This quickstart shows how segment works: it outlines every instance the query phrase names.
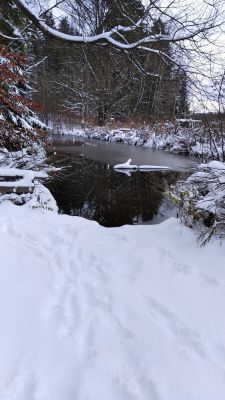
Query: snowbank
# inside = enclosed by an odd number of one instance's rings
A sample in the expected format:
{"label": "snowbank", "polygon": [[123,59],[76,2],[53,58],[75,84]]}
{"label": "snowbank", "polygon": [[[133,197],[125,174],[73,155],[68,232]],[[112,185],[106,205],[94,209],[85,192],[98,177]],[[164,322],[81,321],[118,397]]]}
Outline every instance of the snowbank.
{"label": "snowbank", "polygon": [[9,203],[0,204],[0,325],[0,399],[5,400],[106,400],[198,400],[219,400],[225,397],[224,367],[225,363],[225,328],[224,311],[225,273],[224,262],[225,246],[214,240],[203,248],[198,248],[193,231],[181,226],[179,220],[171,219],[156,226],[141,226],[106,229],[93,222],[83,219],[15,206]]}

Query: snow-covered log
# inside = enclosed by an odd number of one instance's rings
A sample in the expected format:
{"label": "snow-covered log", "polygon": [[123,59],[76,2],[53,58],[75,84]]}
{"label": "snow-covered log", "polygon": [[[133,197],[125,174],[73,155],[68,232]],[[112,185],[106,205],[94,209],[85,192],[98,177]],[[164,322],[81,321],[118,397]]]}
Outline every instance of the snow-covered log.
{"label": "snow-covered log", "polygon": [[140,171],[149,171],[154,170],[154,171],[158,170],[162,171],[163,170],[169,170],[170,168],[166,166],[150,165],[141,165],[138,167]]}
{"label": "snow-covered log", "polygon": [[138,168],[138,166],[137,165],[133,165],[131,164],[132,160],[132,159],[128,159],[127,162],[120,164],[115,165],[113,168],[116,169],[124,169],[137,170]]}

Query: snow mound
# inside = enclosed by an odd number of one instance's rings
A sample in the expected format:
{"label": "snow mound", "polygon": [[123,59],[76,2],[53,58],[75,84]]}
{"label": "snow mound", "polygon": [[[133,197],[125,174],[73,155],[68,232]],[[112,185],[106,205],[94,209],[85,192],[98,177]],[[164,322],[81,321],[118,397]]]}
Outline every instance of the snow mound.
{"label": "snow mound", "polygon": [[35,171],[29,170],[25,170],[13,168],[0,168],[0,178],[9,178],[7,177],[16,178],[20,178],[19,180],[15,181],[10,181],[0,180],[0,188],[1,186],[8,187],[12,187],[12,186],[16,188],[21,187],[30,187],[30,188],[34,187],[34,179],[39,178],[46,178],[49,176],[44,172]]}
{"label": "snow mound", "polygon": [[198,171],[200,172],[197,172],[193,174],[189,177],[188,176],[187,182],[200,182],[204,181],[208,179],[210,175],[209,173],[202,171]]}
{"label": "snow mound", "polygon": [[219,161],[213,160],[215,161],[208,162],[210,163],[205,163],[199,164],[198,168],[201,169],[206,169],[208,168],[214,170],[212,169],[223,170],[224,172],[225,168],[225,163],[223,163]]}
{"label": "snow mound", "polygon": [[207,164],[208,168],[212,169],[216,169],[225,170],[225,164],[221,162],[217,161],[212,161]]}

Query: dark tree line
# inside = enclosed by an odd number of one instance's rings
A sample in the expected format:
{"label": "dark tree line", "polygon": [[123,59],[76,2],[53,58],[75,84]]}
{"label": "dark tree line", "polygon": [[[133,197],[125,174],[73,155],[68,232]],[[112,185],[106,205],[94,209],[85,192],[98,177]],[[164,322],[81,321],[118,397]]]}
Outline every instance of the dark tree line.
{"label": "dark tree line", "polygon": [[[42,35],[34,43],[34,53],[37,61],[46,58],[38,70],[36,99],[40,102],[49,113],[66,112],[78,117],[81,121],[92,120],[96,121],[99,125],[103,125],[112,119],[121,121],[138,117],[146,120],[155,117],[169,118],[176,115],[183,116],[187,110],[187,84],[186,77],[183,71],[173,65],[171,61],[172,53],[172,47],[170,43],[160,43],[152,45],[156,52],[151,54],[139,49],[126,51],[110,46],[96,44],[91,46],[75,44],[66,44]],[[137,0],[123,2],[123,11],[118,1],[92,1],[93,5],[91,16],[86,15],[86,20],[91,26],[93,35],[103,30],[107,31],[118,24],[125,26],[140,19],[144,11],[141,1]],[[59,23],[57,29],[61,32],[69,34],[77,34],[65,16]],[[151,34],[167,34],[162,20],[158,19],[153,22],[151,29]],[[147,27],[143,25],[135,32],[128,32],[124,37],[134,35],[130,40],[137,40],[145,35]],[[50,12],[45,18],[49,26],[56,28],[53,18]],[[164,59],[157,53],[159,49],[166,55]]]}

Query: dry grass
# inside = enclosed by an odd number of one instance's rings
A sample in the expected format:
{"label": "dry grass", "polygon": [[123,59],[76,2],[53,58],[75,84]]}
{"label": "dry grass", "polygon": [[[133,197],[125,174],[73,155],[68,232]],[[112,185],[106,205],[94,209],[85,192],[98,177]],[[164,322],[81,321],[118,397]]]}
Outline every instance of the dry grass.
{"label": "dry grass", "polygon": [[[120,128],[131,129],[146,130],[146,127],[150,129],[154,127],[154,130],[159,134],[168,132],[168,127],[166,123],[174,124],[176,119],[169,119],[149,118],[143,119],[143,117],[138,116],[134,116],[128,119],[128,118],[123,121],[117,121],[112,119],[108,120],[102,128],[107,130],[120,129]],[[72,115],[69,113],[54,113],[46,115],[45,113],[39,114],[41,120],[47,124],[49,124],[55,129],[59,130],[63,128],[67,128],[70,129],[76,126],[87,128],[96,128],[100,126],[97,123],[95,118],[86,118],[83,122],[80,116]]]}

